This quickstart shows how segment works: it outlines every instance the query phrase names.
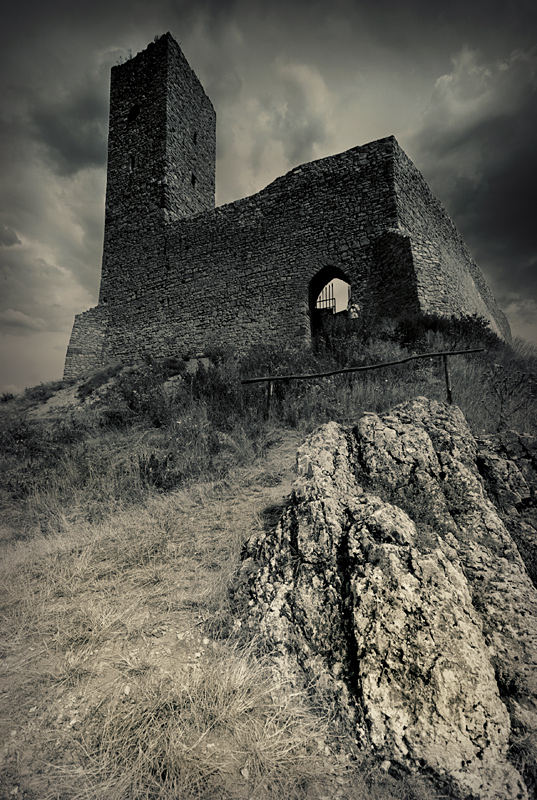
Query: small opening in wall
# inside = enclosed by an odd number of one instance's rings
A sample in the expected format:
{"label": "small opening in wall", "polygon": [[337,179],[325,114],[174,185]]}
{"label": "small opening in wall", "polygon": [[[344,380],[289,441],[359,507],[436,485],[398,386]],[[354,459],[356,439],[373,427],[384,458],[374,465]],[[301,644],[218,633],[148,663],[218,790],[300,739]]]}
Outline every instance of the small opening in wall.
{"label": "small opening in wall", "polygon": [[136,165],[135,155],[130,155],[129,160],[129,173],[133,173]]}
{"label": "small opening in wall", "polygon": [[330,329],[330,319],[341,312],[349,313],[352,304],[350,283],[346,275],[338,267],[326,266],[317,273],[312,279],[309,286],[309,312],[312,336],[322,333],[323,329]]}
{"label": "small opening in wall", "polygon": [[195,187],[197,182],[196,174],[192,173],[191,178],[191,183],[192,187]]}
{"label": "small opening in wall", "polygon": [[194,132],[192,138],[193,144],[196,145],[198,140],[198,136],[197,132]]}
{"label": "small opening in wall", "polygon": [[141,110],[141,106],[138,104],[134,104],[129,111],[127,119],[127,122],[130,123],[134,122],[137,118],[138,117]]}
{"label": "small opening in wall", "polygon": [[348,310],[350,303],[350,285],[345,281],[339,278],[334,278],[325,285],[319,293],[315,305],[315,309],[324,311],[328,311],[333,314]]}

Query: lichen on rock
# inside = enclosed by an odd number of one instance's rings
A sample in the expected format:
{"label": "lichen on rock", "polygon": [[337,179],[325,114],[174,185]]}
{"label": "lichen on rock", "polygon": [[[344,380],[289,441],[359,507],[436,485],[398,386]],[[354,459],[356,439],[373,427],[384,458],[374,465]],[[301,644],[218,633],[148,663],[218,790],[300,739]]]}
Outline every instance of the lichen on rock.
{"label": "lichen on rock", "polygon": [[[329,422],[308,438],[297,453],[297,476],[291,497],[277,527],[248,542],[241,571],[249,593],[248,622],[270,648],[277,667],[298,684],[311,686],[334,711],[351,738],[362,748],[369,748],[393,768],[426,773],[456,797],[511,800],[529,795],[510,754],[512,737],[537,735],[537,594],[511,533],[509,510],[498,510],[491,501],[502,495],[502,474],[513,477],[516,466],[498,463],[506,456],[476,443],[459,409],[418,397],[384,415],[365,414],[353,429]],[[526,755],[526,780],[530,786],[531,778],[531,753]],[[530,467],[522,465],[527,486]]]}

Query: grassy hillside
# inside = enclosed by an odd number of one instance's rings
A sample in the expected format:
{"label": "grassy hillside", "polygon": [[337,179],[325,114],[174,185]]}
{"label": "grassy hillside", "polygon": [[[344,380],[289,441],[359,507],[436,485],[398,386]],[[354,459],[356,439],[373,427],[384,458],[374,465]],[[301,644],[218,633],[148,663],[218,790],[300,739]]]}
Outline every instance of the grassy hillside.
{"label": "grassy hillside", "polygon": [[507,427],[534,432],[537,360],[531,351],[500,344],[475,319],[449,324],[432,319],[367,329],[356,322],[350,330],[336,319],[312,353],[258,351],[239,363],[227,352],[212,352],[210,360],[196,364],[171,359],[108,369],[78,383],[43,385],[1,402],[2,498],[3,741],[2,797],[53,798],[349,798],[432,797],[431,788],[416,779],[393,780],[365,756],[340,747],[330,721],[302,695],[278,683],[267,656],[243,636],[230,592],[243,543],[251,534],[275,522],[290,488],[296,445],[306,432],[324,420],[354,421],[364,410],[382,410],[418,394],[445,399],[444,379],[437,361],[421,360],[379,371],[298,383],[277,384],[268,420],[263,386],[241,387],[241,377],[269,373],[303,372],[401,358],[409,353],[486,345],[487,353],[451,359],[454,397],[476,432],[492,432]]}

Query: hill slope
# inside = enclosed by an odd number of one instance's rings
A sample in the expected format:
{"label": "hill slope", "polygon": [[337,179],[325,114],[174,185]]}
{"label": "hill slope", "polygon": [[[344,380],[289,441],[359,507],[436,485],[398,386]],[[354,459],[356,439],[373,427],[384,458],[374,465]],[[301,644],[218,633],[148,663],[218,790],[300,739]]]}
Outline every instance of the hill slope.
{"label": "hill slope", "polygon": [[[339,725],[337,709],[278,670],[260,635],[263,625],[246,626],[247,608],[256,609],[256,594],[242,592],[238,573],[242,548],[250,537],[272,536],[285,505],[297,443],[327,420],[353,426],[365,411],[381,413],[412,396],[445,397],[438,361],[424,361],[359,375],[277,385],[268,419],[264,387],[240,387],[244,375],[311,371],[395,359],[417,350],[473,346],[474,340],[445,337],[442,331],[412,330],[374,339],[336,329],[317,354],[298,352],[258,353],[240,364],[230,355],[214,353],[212,361],[186,364],[175,360],[112,367],[75,384],[43,385],[0,403],[2,534],[3,715],[6,746],[3,752],[2,796],[116,798],[312,798],[319,797],[428,800],[438,792],[427,775],[394,767],[394,759],[378,758],[370,747],[360,750]],[[534,537],[529,499],[511,463],[520,461],[521,437],[504,432],[510,424],[529,432],[534,426],[535,358],[520,358],[506,347],[492,343],[486,354],[451,360],[453,390],[475,434],[502,432],[480,450],[480,479],[534,576]],[[520,727],[508,755],[520,771],[529,760],[533,745]],[[520,510],[515,526],[512,506]]]}

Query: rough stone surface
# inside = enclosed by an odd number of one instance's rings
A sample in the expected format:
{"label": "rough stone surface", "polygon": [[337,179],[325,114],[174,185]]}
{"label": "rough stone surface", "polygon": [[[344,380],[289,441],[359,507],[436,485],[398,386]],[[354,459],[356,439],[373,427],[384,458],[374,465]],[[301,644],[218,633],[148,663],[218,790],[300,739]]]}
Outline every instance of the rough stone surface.
{"label": "rough stone surface", "polygon": [[[360,746],[370,747],[395,770],[408,769],[432,776],[456,798],[527,798],[525,783],[512,762],[512,741],[537,734],[537,594],[510,532],[512,515],[506,503],[501,516],[491,500],[501,495],[521,497],[535,478],[526,440],[477,444],[459,410],[420,397],[384,415],[365,414],[352,430],[330,422],[306,440],[297,453],[297,476],[292,496],[277,528],[251,540],[244,552],[241,583],[249,600],[247,621],[271,650],[278,668],[322,695]],[[525,758],[535,766],[535,751]],[[480,476],[488,463],[487,481]],[[521,513],[515,510],[515,528]]]}
{"label": "rough stone surface", "polygon": [[517,545],[533,583],[537,588],[537,438],[511,431],[506,431],[494,436],[489,436],[478,440],[478,459],[477,464],[488,492]]}
{"label": "rough stone surface", "polygon": [[99,307],[76,317],[65,365],[65,377],[75,377],[110,361],[133,360],[145,353],[191,355],[205,352],[211,345],[224,343],[243,351],[258,343],[308,343],[311,338],[311,322],[317,294],[332,278],[340,277],[350,283],[353,304],[382,315],[422,312],[449,315],[476,314],[486,319],[501,337],[510,338],[509,328],[484,279],[442,206],[432,195],[424,179],[392,136],[296,168],[253,196],[214,209],[215,111],[174,39],[168,33],[132,59],[112,69],[104,248]]}

